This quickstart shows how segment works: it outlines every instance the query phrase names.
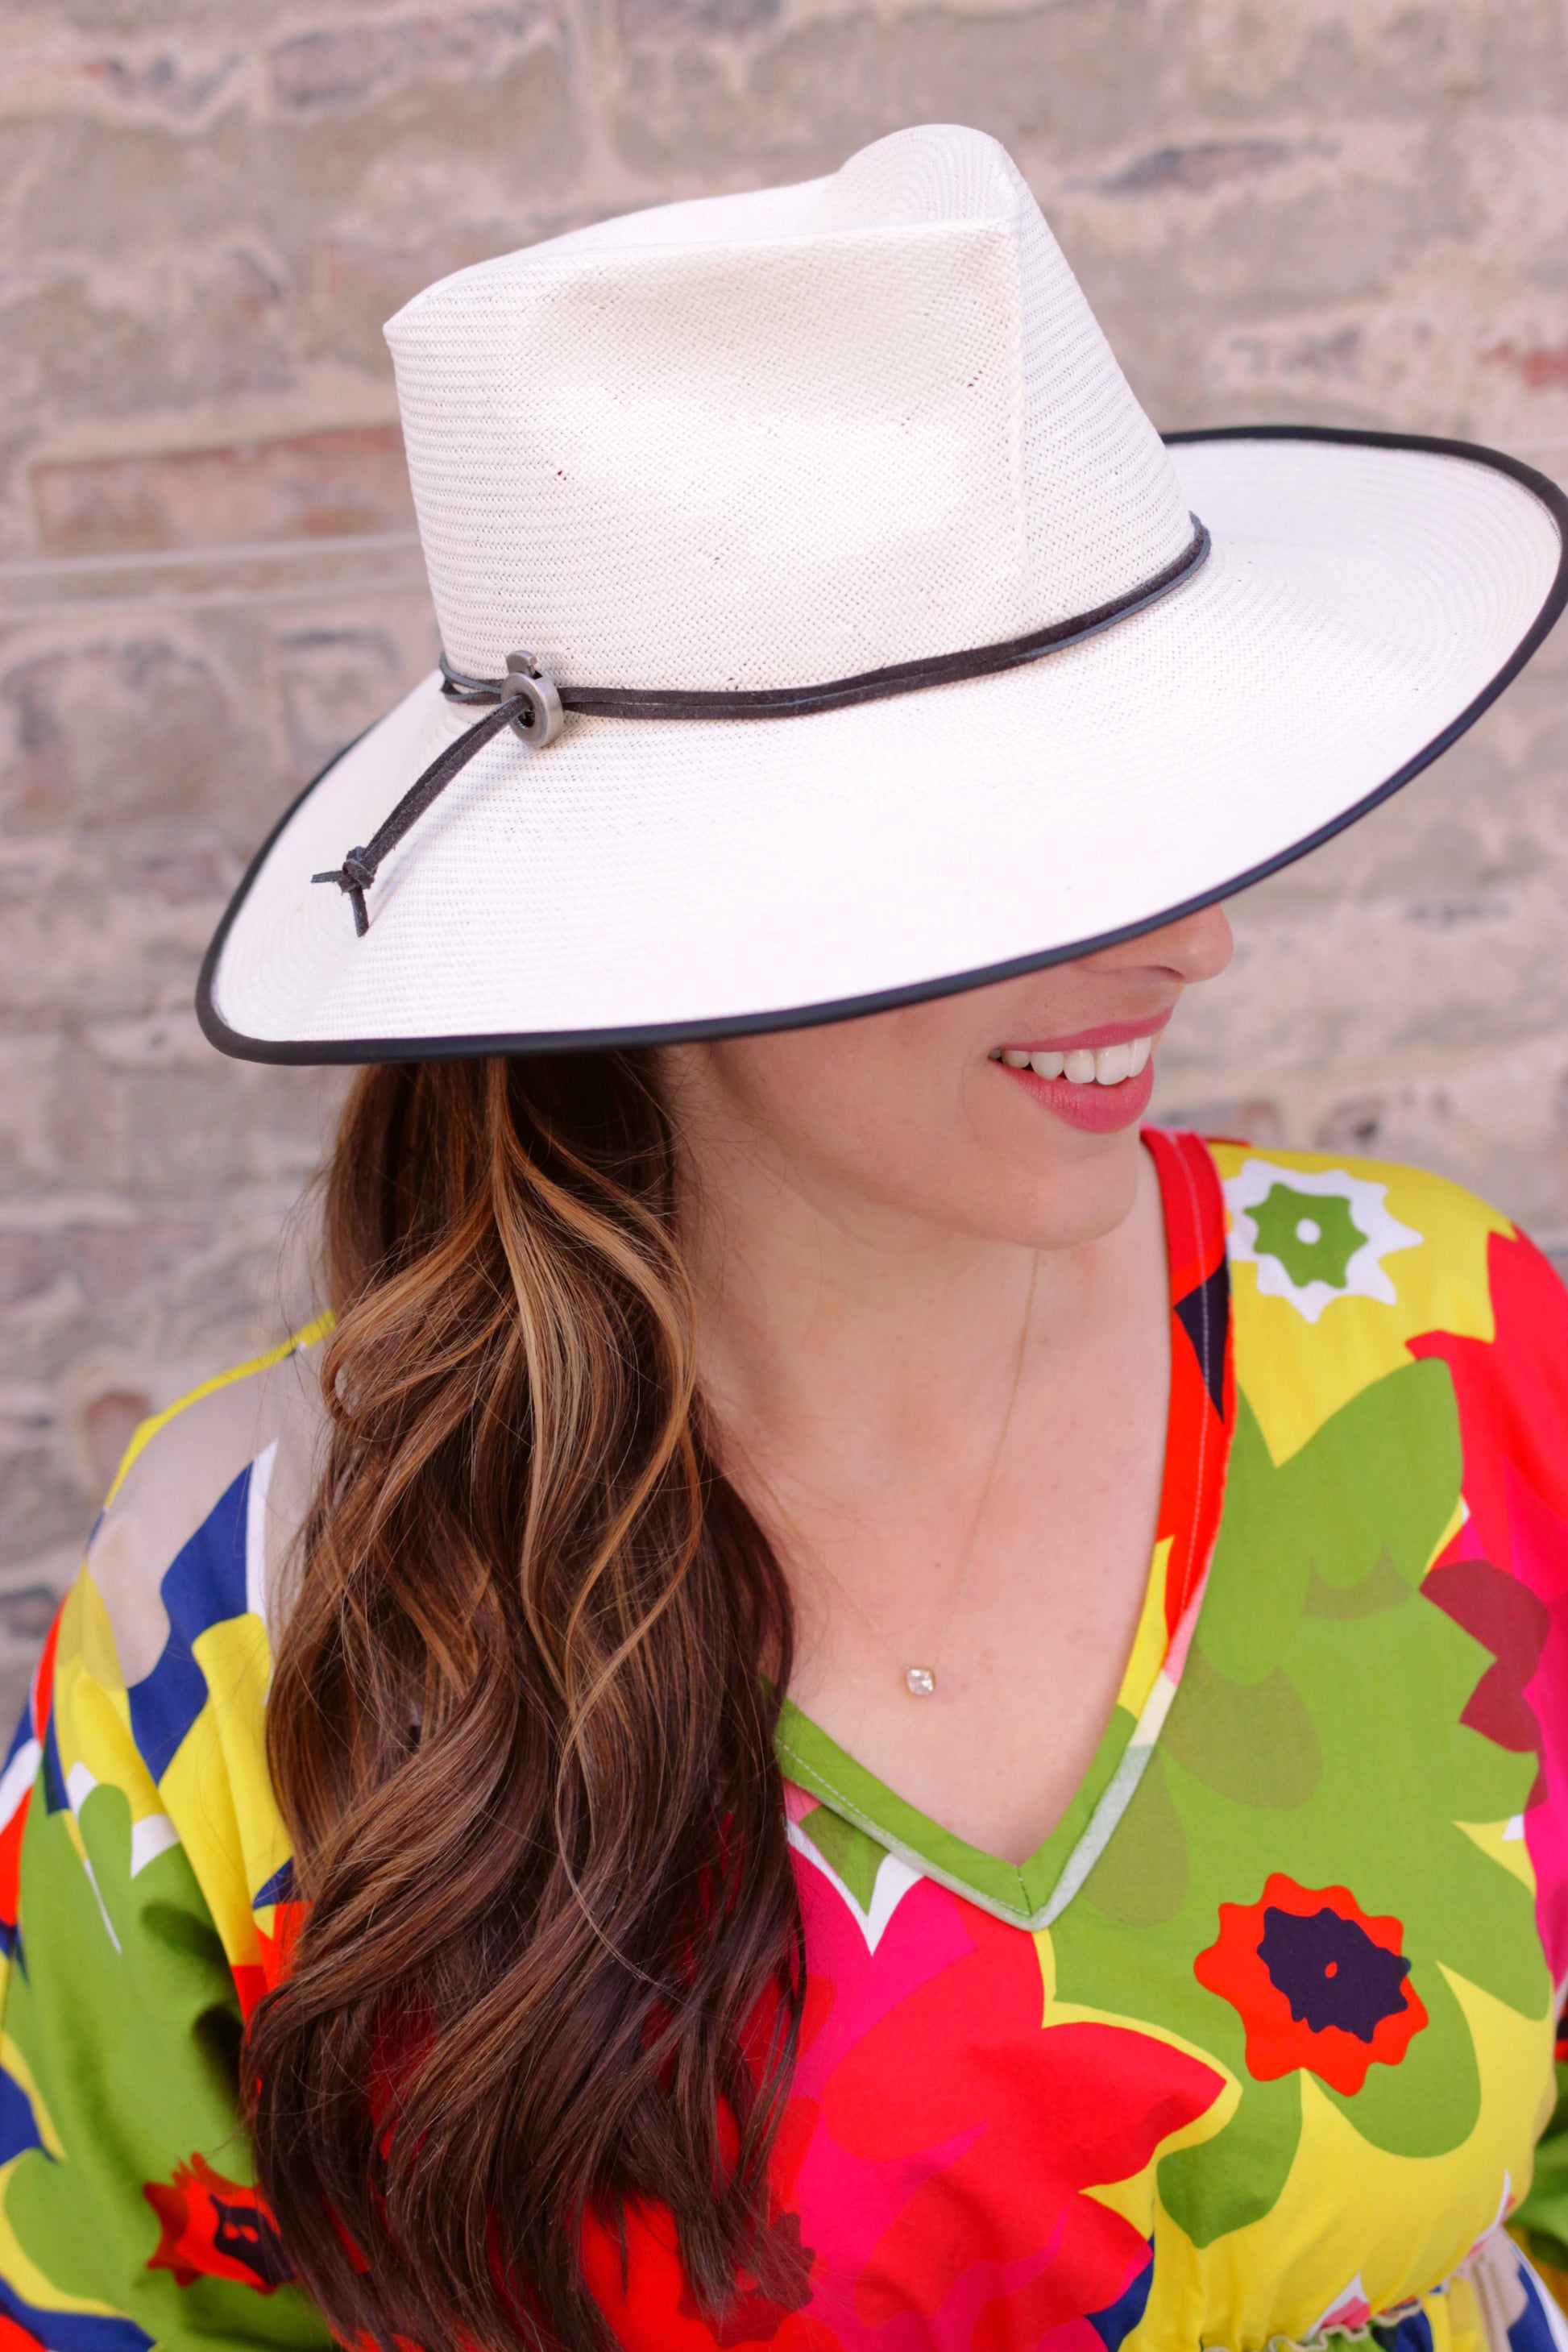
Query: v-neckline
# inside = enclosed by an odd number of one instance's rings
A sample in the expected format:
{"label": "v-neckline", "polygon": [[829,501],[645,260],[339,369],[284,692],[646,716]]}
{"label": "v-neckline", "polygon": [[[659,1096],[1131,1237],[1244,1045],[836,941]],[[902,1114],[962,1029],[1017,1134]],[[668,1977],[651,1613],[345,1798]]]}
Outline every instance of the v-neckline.
{"label": "v-neckline", "polygon": [[781,1769],[791,1781],[913,1868],[1010,1923],[1032,1929],[1048,1925],[1066,1908],[1101,1853],[1141,1780],[1181,1678],[1219,1524],[1234,1407],[1223,1193],[1212,1156],[1195,1135],[1143,1129],[1160,1184],[1168,1264],[1172,1365],[1157,1534],[1139,1620],[1112,1710],[1089,1766],[1054,1828],[1027,1860],[1015,1864],[970,1843],[910,1804],[857,1760],[786,1696],[774,1739]]}

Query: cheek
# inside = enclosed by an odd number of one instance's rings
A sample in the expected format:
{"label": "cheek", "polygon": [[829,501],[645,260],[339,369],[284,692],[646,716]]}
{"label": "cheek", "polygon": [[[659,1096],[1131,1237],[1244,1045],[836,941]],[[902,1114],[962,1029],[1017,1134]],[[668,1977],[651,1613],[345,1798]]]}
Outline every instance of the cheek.
{"label": "cheek", "polygon": [[895,1056],[865,1052],[857,1042],[857,1049],[818,1058],[807,1068],[790,1074],[795,1081],[778,1097],[785,1120],[816,1156],[876,1179],[879,1190],[890,1171],[908,1169],[952,1147],[954,1136],[967,1132],[961,1089],[929,1068],[907,1067]]}
{"label": "cheek", "polygon": [[882,1194],[902,1186],[914,1171],[950,1160],[956,1150],[973,1147],[973,1128],[966,1108],[969,1073],[963,1055],[925,1050],[912,1025],[884,1018],[738,1041],[723,1049],[729,1077],[754,1126],[797,1164],[803,1157]]}

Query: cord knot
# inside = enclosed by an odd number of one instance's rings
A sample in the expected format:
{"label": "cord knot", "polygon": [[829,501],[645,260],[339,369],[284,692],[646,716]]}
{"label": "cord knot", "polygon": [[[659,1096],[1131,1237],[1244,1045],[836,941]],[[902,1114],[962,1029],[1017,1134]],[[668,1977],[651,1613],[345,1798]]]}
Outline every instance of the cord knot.
{"label": "cord knot", "polygon": [[368,929],[368,916],[364,894],[374,879],[375,867],[368,858],[365,848],[362,845],[347,852],[340,868],[316,873],[311,878],[313,884],[334,883],[350,898],[357,936],[363,937]]}

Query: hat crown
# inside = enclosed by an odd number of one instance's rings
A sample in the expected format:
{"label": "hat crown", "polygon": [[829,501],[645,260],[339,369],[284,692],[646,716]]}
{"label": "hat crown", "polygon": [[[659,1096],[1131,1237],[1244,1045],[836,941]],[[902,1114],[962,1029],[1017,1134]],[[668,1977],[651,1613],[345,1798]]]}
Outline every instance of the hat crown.
{"label": "hat crown", "polygon": [[802,685],[1011,637],[1110,601],[1166,567],[1187,544],[1191,528],[1175,475],[1019,173],[996,142],[968,129],[931,125],[882,139],[826,178],[775,190],[678,204],[609,221],[461,271],[425,290],[388,323],[416,508],[443,645],[459,670],[496,676],[519,643],[568,683],[728,689]]}

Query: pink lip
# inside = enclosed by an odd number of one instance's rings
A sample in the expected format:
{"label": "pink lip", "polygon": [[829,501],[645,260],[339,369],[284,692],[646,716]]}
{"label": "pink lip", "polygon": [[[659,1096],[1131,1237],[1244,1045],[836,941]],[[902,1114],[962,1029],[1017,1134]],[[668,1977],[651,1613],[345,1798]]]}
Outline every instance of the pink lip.
{"label": "pink lip", "polygon": [[[1108,1087],[1041,1077],[1028,1068],[1017,1070],[996,1065],[1004,1076],[1018,1081],[1047,1110],[1069,1126],[1089,1133],[1110,1133],[1137,1122],[1148,1108],[1155,1082],[1152,1058],[1138,1076]],[[1110,1038],[1107,1043],[1126,1042],[1124,1038]],[[1146,1029],[1133,1034],[1149,1034]]]}
{"label": "pink lip", "polygon": [[1131,1042],[1139,1037],[1158,1035],[1171,1021],[1173,1006],[1138,1021],[1105,1024],[1064,1035],[1005,1041],[1000,1050],[1047,1053],[1097,1048]]}

